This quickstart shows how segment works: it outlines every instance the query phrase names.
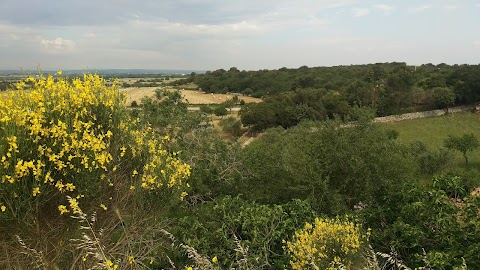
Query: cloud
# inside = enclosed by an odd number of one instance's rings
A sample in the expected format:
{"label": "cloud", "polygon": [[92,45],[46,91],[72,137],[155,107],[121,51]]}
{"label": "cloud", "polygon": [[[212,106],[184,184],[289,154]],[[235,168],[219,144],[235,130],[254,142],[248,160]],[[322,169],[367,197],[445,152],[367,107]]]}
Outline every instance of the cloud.
{"label": "cloud", "polygon": [[61,1],[52,6],[51,0],[42,0],[28,1],[28,9],[25,2],[15,0],[2,0],[2,7],[0,11],[0,17],[2,21],[18,25],[59,26],[100,26],[120,24],[131,19],[151,20],[161,18],[166,21],[187,24],[230,24],[245,21],[250,21],[281,9],[289,10],[293,12],[302,11],[313,13],[324,10],[351,5],[359,0],[324,0],[320,1],[300,0],[294,2],[286,0],[253,0],[231,1],[205,0],[144,0],[140,1],[126,0],[119,1],[113,0],[103,0]]}
{"label": "cloud", "polygon": [[75,42],[71,40],[65,39],[59,37],[53,40],[42,39],[40,43],[45,47],[43,48],[49,49],[60,50],[60,51],[73,49],[75,46]]}
{"label": "cloud", "polygon": [[473,46],[479,48],[480,48],[480,40],[477,40],[473,42]]}
{"label": "cloud", "polygon": [[356,8],[352,10],[354,17],[360,17],[368,15],[370,12],[370,10],[366,8]]}
{"label": "cloud", "polygon": [[389,5],[383,4],[376,4],[378,5],[374,5],[373,7],[378,10],[382,12],[384,16],[385,15],[390,15],[394,9],[394,7]]}
{"label": "cloud", "polygon": [[427,10],[432,8],[432,5],[422,5],[420,6],[414,6],[409,8],[409,12],[412,13],[419,13]]}

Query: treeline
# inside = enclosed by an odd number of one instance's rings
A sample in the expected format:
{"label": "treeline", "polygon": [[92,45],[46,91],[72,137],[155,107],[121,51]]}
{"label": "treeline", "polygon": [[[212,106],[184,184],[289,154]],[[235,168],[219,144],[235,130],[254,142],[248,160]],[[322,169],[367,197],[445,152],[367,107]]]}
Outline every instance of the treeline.
{"label": "treeline", "polygon": [[[319,119],[332,118],[334,114],[343,117],[352,115],[353,107],[369,107],[376,111],[376,116],[381,116],[400,113],[450,107],[456,105],[469,104],[480,100],[480,65],[467,65],[427,64],[419,66],[408,66],[404,63],[394,63],[325,67],[315,67],[311,68],[304,66],[297,69],[282,68],[278,70],[241,71],[233,67],[228,70],[221,69],[203,74],[192,73],[189,78],[175,82],[179,84],[193,82],[205,92],[220,93],[234,92],[264,98],[265,104],[254,104],[244,114],[244,124],[251,125],[250,120],[260,114],[266,115],[257,122],[270,123],[256,128],[261,129],[275,126],[285,119],[284,114],[287,118],[302,119]],[[292,126],[287,123],[280,123],[284,127]]]}
{"label": "treeline", "polygon": [[0,91],[6,91],[8,89],[12,89],[13,87],[13,83],[9,81],[2,81],[4,80],[0,81]]}

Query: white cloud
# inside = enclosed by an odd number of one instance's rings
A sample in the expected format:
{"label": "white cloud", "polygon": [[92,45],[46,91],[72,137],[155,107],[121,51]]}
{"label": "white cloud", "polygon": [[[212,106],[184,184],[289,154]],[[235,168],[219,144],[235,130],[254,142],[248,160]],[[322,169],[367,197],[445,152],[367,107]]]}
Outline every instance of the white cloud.
{"label": "white cloud", "polygon": [[432,8],[432,5],[423,5],[419,6],[414,6],[409,8],[409,12],[412,13],[417,13],[422,12],[428,9]]}
{"label": "white cloud", "polygon": [[479,48],[480,48],[480,40],[477,40],[473,42],[473,46]]}
{"label": "white cloud", "polygon": [[59,37],[53,40],[42,39],[40,43],[47,49],[63,50],[67,50],[72,49],[75,47],[75,42],[71,40],[65,39]]}
{"label": "white cloud", "polygon": [[137,21],[132,22],[127,26],[143,32],[152,31],[157,31],[161,33],[168,33],[169,35],[178,36],[203,37],[215,36],[223,39],[227,38],[243,36],[249,36],[255,33],[262,31],[262,27],[253,22],[243,21],[237,23],[225,24],[193,24],[161,22]]}
{"label": "white cloud", "polygon": [[370,10],[366,8],[356,8],[354,9],[353,10],[353,15],[356,17],[360,17],[368,15],[370,12]]}
{"label": "white cloud", "polygon": [[377,4],[379,5],[374,5],[373,7],[378,10],[380,10],[383,14],[384,15],[390,15],[394,9],[394,7],[389,5],[383,4]]}

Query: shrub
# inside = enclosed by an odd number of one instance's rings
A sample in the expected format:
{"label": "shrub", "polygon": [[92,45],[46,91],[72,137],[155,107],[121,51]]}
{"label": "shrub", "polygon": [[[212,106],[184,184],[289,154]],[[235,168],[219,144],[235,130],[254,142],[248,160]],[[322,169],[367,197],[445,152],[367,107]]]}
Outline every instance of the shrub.
{"label": "shrub", "polygon": [[207,105],[203,105],[205,106],[200,106],[200,111],[205,113],[207,114],[211,114],[213,113],[213,109],[209,106]]}
{"label": "shrub", "polygon": [[217,203],[209,202],[185,214],[180,221],[178,234],[181,241],[196,248],[203,254],[207,254],[218,257],[219,263],[223,265],[225,269],[232,269],[236,261],[242,259],[242,255],[238,253],[236,239],[242,240],[242,245],[248,247],[248,260],[250,264],[255,265],[260,269],[284,269],[288,261],[288,256],[283,248],[283,240],[288,238],[306,222],[313,221],[315,214],[308,203],[300,200],[294,200],[288,203],[279,205],[264,205],[253,202],[249,202],[237,197],[226,196]]}
{"label": "shrub", "polygon": [[227,115],[228,111],[227,110],[224,106],[217,106],[213,111],[213,112],[216,116],[220,116],[222,117],[226,115]]}
{"label": "shrub", "polygon": [[316,218],[314,224],[306,223],[303,229],[295,232],[292,241],[288,241],[286,245],[291,258],[290,265],[294,270],[309,269],[338,269],[335,267],[343,266],[349,268],[352,263],[356,260],[356,257],[359,253],[362,244],[368,237],[361,234],[360,226],[349,220]]}
{"label": "shrub", "polygon": [[235,137],[238,137],[242,135],[241,122],[237,119],[233,117],[228,117],[224,119],[222,119],[219,123],[219,124],[222,128],[223,132]]}
{"label": "shrub", "polygon": [[448,175],[433,178],[432,184],[426,187],[418,184],[411,184],[399,187],[396,193],[390,193],[382,204],[362,210],[366,223],[373,231],[371,239],[373,248],[382,252],[388,252],[389,247],[393,247],[398,252],[398,256],[404,260],[407,265],[417,266],[421,265],[433,269],[455,269],[465,262],[469,269],[479,269],[478,255],[480,251],[478,240],[480,236],[478,213],[480,205],[480,198],[472,194],[468,194],[462,178]]}
{"label": "shrub", "polygon": [[[168,136],[159,138],[153,133],[151,128],[142,129],[135,119],[130,118],[124,106],[124,100],[115,86],[107,86],[102,78],[97,75],[87,74],[82,77],[71,80],[61,77],[41,76],[37,79],[30,77],[17,85],[17,91],[11,91],[3,95],[0,101],[0,210],[1,231],[12,233],[8,228],[21,235],[29,232],[31,226],[41,236],[43,229],[55,231],[52,224],[59,226],[68,220],[58,214],[77,213],[80,205],[85,212],[112,209],[116,197],[131,199],[133,190],[147,199],[145,205],[158,200],[159,193],[183,198],[186,194],[185,190],[185,181],[190,173],[190,167],[164,148],[164,143],[169,140]],[[67,203],[66,195],[73,198]],[[48,246],[45,242],[41,246]]]}

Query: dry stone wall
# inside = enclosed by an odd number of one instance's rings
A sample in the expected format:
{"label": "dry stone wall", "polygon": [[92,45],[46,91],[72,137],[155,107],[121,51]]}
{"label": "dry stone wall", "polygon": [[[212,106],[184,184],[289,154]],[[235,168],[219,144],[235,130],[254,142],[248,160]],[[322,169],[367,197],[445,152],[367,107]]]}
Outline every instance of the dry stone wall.
{"label": "dry stone wall", "polygon": [[[445,115],[447,111],[442,109],[443,110],[435,110],[419,112],[407,113],[399,115],[391,115],[382,117],[378,117],[374,119],[374,122],[378,123],[393,122],[413,119],[431,117]],[[467,111],[471,111],[476,107],[472,106],[460,106],[456,107],[453,107],[448,109],[448,114],[449,113],[455,113]]]}

